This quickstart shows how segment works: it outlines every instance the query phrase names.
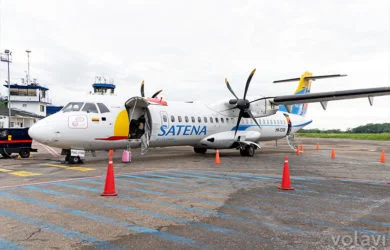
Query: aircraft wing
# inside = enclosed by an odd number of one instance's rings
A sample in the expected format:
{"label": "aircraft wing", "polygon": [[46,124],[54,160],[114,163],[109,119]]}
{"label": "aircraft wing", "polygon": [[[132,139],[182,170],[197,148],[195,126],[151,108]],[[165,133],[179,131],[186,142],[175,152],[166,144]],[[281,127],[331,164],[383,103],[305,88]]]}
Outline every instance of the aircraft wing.
{"label": "aircraft wing", "polygon": [[376,96],[390,95],[390,87],[378,87],[376,88],[356,89],[352,90],[336,91],[325,92],[319,93],[315,93],[296,95],[291,95],[277,96],[272,99],[270,97],[270,102],[276,105],[287,105],[307,103],[320,102],[323,108],[326,109],[326,105],[328,101],[348,99],[353,99],[357,98],[368,97],[371,106],[373,103],[373,97]]}

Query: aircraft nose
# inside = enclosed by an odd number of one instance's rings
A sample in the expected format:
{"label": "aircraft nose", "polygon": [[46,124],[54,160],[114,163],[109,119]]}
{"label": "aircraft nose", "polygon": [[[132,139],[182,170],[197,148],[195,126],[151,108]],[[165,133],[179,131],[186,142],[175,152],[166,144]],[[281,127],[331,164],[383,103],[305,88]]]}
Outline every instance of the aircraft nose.
{"label": "aircraft nose", "polygon": [[39,121],[29,128],[28,133],[31,138],[36,141],[44,143],[50,141],[52,136],[52,132],[51,129],[45,121],[41,120],[42,121]]}

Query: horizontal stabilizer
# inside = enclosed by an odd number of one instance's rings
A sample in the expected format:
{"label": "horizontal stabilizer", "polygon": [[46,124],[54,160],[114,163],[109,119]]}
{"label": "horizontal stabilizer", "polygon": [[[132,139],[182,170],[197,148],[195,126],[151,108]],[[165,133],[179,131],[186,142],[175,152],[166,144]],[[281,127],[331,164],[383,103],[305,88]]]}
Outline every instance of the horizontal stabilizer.
{"label": "horizontal stabilizer", "polygon": [[335,91],[328,92],[316,93],[297,95],[292,95],[278,96],[273,98],[275,99],[270,100],[273,104],[280,105],[286,105],[307,103],[320,102],[324,103],[328,101],[348,99],[377,96],[390,95],[390,87],[379,87],[377,88],[357,89],[353,90]]}
{"label": "horizontal stabilizer", "polygon": [[[348,76],[345,74],[333,74],[331,75],[312,76],[308,76],[304,77],[304,80],[310,80],[323,79],[328,78],[343,77]],[[290,78],[292,79],[277,80],[272,82],[275,83],[280,83],[285,82],[298,81],[302,79],[300,78]]]}

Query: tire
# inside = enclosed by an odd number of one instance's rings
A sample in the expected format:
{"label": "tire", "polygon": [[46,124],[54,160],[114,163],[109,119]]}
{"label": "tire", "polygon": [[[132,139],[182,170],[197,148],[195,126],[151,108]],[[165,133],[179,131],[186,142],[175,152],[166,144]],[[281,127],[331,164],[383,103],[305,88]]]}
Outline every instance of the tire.
{"label": "tire", "polygon": [[80,158],[77,156],[70,156],[69,161],[67,161],[71,164],[77,164],[81,162]]}
{"label": "tire", "polygon": [[240,155],[243,156],[253,157],[255,153],[255,147],[253,146],[247,146],[243,149],[240,149]]}
{"label": "tire", "polygon": [[193,149],[195,153],[201,154],[205,154],[207,151],[207,149],[205,148],[198,148],[194,147]]}
{"label": "tire", "polygon": [[6,149],[5,148],[1,148],[0,151],[0,152],[4,159],[5,158],[11,158],[11,154],[13,153],[8,153]]}
{"label": "tire", "polygon": [[250,146],[246,148],[247,154],[247,156],[252,157],[253,157],[255,153],[255,149],[254,146]]}
{"label": "tire", "polygon": [[19,153],[20,157],[23,158],[29,158],[30,156],[30,150],[28,149],[21,149]]}

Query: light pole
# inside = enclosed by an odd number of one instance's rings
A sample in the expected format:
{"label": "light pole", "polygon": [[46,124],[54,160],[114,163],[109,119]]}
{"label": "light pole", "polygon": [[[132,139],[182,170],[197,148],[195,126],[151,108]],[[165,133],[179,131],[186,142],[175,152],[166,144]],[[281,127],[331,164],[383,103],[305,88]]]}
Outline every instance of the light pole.
{"label": "light pole", "polygon": [[31,50],[27,49],[25,52],[27,53],[28,59],[28,64],[27,79],[27,85],[29,85],[30,81],[30,66],[29,59],[29,55],[31,52]]}
{"label": "light pole", "polygon": [[0,58],[2,62],[7,62],[8,66],[8,128],[10,128],[11,112],[11,108],[10,91],[10,63],[12,59],[12,58],[9,57],[12,56],[12,52],[7,49],[3,53]]}

